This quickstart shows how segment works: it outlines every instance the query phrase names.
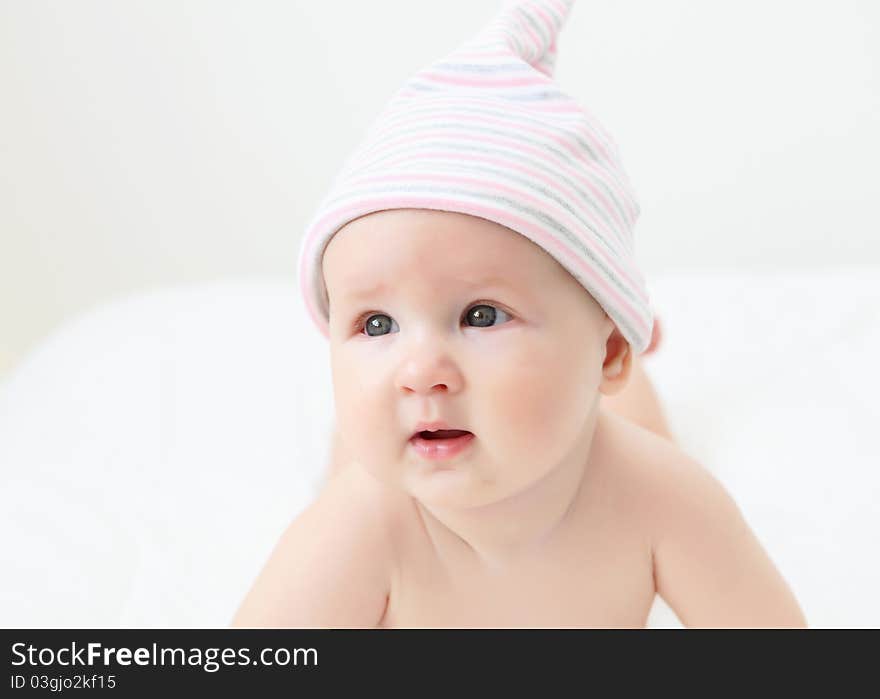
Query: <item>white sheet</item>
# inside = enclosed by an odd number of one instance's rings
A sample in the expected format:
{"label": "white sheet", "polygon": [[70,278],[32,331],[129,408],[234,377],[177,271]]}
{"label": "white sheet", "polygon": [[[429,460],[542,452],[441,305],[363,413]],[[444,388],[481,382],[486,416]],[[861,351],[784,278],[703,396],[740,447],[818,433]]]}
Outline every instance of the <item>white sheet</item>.
{"label": "white sheet", "polygon": [[[286,524],[314,496],[329,449],[333,399],[325,341],[310,327],[291,281],[242,280],[161,289],[114,302],[78,316],[49,336],[0,387],[0,627],[210,627],[226,625]],[[645,359],[681,443],[722,480],[795,592],[812,626],[880,626],[880,566],[874,558],[880,531],[880,474],[877,441],[880,338],[880,270],[869,267],[771,275],[666,275],[648,285],[664,323],[665,343],[658,354]],[[649,628],[682,626],[659,596],[649,618]]]}

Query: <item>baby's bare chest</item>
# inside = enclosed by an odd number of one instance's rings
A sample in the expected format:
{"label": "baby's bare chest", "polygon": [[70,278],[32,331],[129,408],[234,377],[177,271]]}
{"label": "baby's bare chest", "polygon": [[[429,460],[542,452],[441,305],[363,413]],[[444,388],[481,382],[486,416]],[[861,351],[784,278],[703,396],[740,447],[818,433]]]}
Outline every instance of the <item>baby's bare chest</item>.
{"label": "baby's bare chest", "polygon": [[394,574],[385,614],[380,625],[387,628],[467,627],[644,627],[654,599],[655,591],[650,545],[634,532],[614,534],[605,529],[545,559],[490,573],[463,567],[457,568],[442,565],[427,547],[408,551],[409,555],[400,561]]}

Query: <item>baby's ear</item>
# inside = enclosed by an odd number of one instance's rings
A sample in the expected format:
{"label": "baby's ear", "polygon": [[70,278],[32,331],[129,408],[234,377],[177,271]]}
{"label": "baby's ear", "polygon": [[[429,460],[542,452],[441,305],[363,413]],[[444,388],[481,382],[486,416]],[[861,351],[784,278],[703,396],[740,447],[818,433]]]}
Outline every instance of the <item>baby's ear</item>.
{"label": "baby's ear", "polygon": [[613,395],[621,392],[628,382],[632,367],[633,355],[629,344],[615,325],[606,342],[605,349],[605,356],[602,367],[603,378],[599,388],[600,392],[606,395]]}

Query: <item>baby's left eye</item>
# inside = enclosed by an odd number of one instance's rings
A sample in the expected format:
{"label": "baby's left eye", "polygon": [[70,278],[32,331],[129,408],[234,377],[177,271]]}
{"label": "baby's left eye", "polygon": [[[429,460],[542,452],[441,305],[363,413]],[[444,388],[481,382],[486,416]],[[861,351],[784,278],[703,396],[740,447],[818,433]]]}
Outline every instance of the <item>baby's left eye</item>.
{"label": "baby's left eye", "polygon": [[499,313],[510,318],[510,316],[503,310],[487,304],[477,304],[468,309],[466,316],[467,321],[474,320],[478,324],[473,327],[488,327],[492,326]]}

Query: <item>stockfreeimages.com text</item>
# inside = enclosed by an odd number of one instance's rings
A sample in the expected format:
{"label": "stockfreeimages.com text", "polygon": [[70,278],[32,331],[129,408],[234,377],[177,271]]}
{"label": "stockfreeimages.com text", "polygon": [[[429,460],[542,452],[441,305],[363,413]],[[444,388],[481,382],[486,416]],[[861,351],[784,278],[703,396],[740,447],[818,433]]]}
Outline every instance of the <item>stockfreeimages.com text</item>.
{"label": "stockfreeimages.com text", "polygon": [[309,665],[318,666],[317,650],[313,648],[278,649],[264,648],[253,659],[249,648],[191,648],[187,649],[159,647],[155,642],[151,648],[140,647],[135,649],[103,647],[100,643],[89,643],[83,646],[73,642],[70,647],[64,647],[57,650],[45,647],[39,648],[20,642],[12,644],[13,666],[48,666],[56,664],[66,666],[93,666],[101,664],[105,667],[120,666],[129,666],[133,663],[142,666],[200,666],[207,672],[216,672],[222,666],[260,665],[265,666]]}

